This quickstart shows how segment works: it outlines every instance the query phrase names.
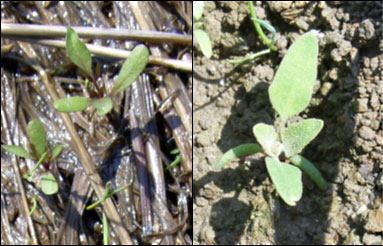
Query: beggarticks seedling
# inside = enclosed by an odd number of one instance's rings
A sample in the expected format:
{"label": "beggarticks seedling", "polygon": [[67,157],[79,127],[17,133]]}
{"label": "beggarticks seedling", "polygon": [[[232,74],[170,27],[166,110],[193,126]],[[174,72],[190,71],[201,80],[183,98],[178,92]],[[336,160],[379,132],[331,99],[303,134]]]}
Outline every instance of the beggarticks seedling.
{"label": "beggarticks seedling", "polygon": [[[234,159],[259,152],[263,152],[266,156],[266,167],[279,195],[288,205],[293,206],[300,200],[302,193],[301,169],[306,172],[319,188],[323,190],[327,189],[327,184],[317,168],[308,160],[299,154],[307,144],[313,140],[323,127],[323,121],[319,119],[305,119],[300,122],[285,126],[289,118],[302,112],[308,105],[311,99],[313,88],[317,73],[317,63],[318,47],[316,35],[314,30],[303,35],[292,44],[282,61],[272,84],[269,88],[269,97],[272,105],[280,117],[276,121],[275,127],[270,125],[259,123],[253,127],[253,132],[259,143],[249,143],[238,146],[226,152],[217,162],[216,168],[221,168]],[[292,163],[291,164],[279,160],[283,156]]]}
{"label": "beggarticks seedling", "polygon": [[[75,65],[79,67],[82,72],[86,77],[86,87],[88,90],[90,95],[93,95],[97,98],[93,98],[77,96],[56,100],[54,103],[54,107],[61,112],[75,112],[83,110],[92,104],[96,108],[99,115],[103,115],[109,112],[113,106],[111,97],[127,88],[127,87],[131,85],[142,72],[148,63],[149,57],[149,52],[145,45],[139,45],[135,47],[127,59],[125,60],[115,84],[112,90],[108,95],[104,96],[104,89],[99,88],[96,82],[97,78],[92,71],[92,62],[89,50],[86,46],[78,37],[75,31],[70,27],[67,28],[66,44],[67,53],[70,59]],[[89,88],[89,81],[94,85],[95,90]]]}
{"label": "beggarticks seedling", "polygon": [[203,13],[204,3],[203,1],[193,1],[193,33],[196,40],[199,45],[203,55],[209,59],[212,55],[212,47],[210,39],[208,35],[205,31],[201,30],[201,28],[203,24],[200,20],[202,16]]}
{"label": "beggarticks seedling", "polygon": [[33,168],[23,177],[29,181],[29,182],[33,182],[32,176],[40,165],[42,163],[46,171],[41,175],[37,181],[37,186],[40,186],[42,191],[46,194],[49,195],[55,194],[58,190],[58,186],[57,182],[55,178],[51,172],[52,162],[62,151],[62,146],[60,145],[53,147],[51,152],[48,150],[46,137],[46,133],[42,123],[38,120],[34,120],[29,123],[27,128],[28,132],[28,136],[30,143],[30,147],[31,151],[29,152],[20,146],[10,145],[1,145],[4,149],[20,157],[29,158],[37,162]]}

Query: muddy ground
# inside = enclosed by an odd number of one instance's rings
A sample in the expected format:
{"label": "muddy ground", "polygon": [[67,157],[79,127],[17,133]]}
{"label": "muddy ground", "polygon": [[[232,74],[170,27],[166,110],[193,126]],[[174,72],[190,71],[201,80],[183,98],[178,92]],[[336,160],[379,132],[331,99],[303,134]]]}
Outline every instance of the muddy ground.
{"label": "muddy ground", "polygon": [[[330,2],[286,1],[282,2],[255,2],[255,10],[258,18],[266,20],[275,27],[278,51],[261,57],[242,65],[236,66],[229,63],[227,59],[237,58],[266,48],[255,31],[249,13],[247,2],[206,2],[203,16],[204,30],[208,32],[213,44],[213,55],[211,59],[204,58],[198,47],[194,45],[193,82],[193,174],[194,184],[193,207],[193,242],[198,245],[207,244],[350,244],[381,245],[383,228],[383,201],[382,197],[383,175],[383,79],[382,2]],[[287,206],[277,195],[263,162],[263,155],[256,155],[249,159],[232,162],[219,172],[214,169],[214,165],[220,156],[229,149],[243,143],[255,142],[251,127],[260,121],[272,125],[276,116],[269,101],[267,91],[280,62],[287,49],[298,36],[314,28],[324,35],[319,42],[318,75],[311,104],[299,117],[304,118],[318,118],[324,120],[324,127],[318,137],[305,148],[303,155],[312,161],[320,170],[329,184],[329,189],[324,192],[319,190],[307,176],[303,176],[304,189],[301,201],[294,207]]]}

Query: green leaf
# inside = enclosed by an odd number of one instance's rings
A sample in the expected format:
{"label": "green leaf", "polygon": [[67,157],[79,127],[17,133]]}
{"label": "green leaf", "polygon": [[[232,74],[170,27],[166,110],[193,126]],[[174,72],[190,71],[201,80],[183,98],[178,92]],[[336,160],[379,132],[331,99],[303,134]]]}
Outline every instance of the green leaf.
{"label": "green leaf", "polygon": [[270,176],[275,186],[278,193],[281,197],[286,203],[291,206],[295,206],[297,201],[299,201],[302,195],[302,190],[303,190],[301,178],[301,173],[300,169],[294,166],[281,162],[275,158],[266,157],[266,166]]}
{"label": "green leaf", "polygon": [[36,120],[34,120],[30,122],[29,123],[27,128],[29,137],[31,143],[40,157],[46,150],[47,141],[46,138],[46,133],[43,125],[40,121]]}
{"label": "green leaf", "polygon": [[92,67],[92,62],[90,53],[88,49],[84,43],[79,39],[77,33],[71,27],[67,27],[66,44],[67,53],[72,62],[80,68],[91,78],[93,78]]}
{"label": "green leaf", "polygon": [[98,115],[103,115],[107,113],[112,109],[113,105],[113,103],[110,97],[108,96],[95,100],[91,103],[96,107]]}
{"label": "green leaf", "polygon": [[243,144],[233,148],[229,150],[220,158],[216,164],[216,169],[220,169],[221,168],[226,164],[237,158],[254,154],[258,152],[261,152],[262,150],[261,146],[255,143],[246,143],[248,144]]}
{"label": "green leaf", "polygon": [[62,150],[62,146],[60,145],[56,145],[58,146],[54,146],[52,150],[52,152],[51,159],[49,160],[54,160],[59,154],[60,156],[60,154]]}
{"label": "green leaf", "polygon": [[290,158],[290,160],[293,164],[297,166],[307,173],[320,189],[325,190],[328,188],[327,183],[323,177],[320,172],[315,166],[313,166],[315,165],[305,158],[299,155],[295,155]]}
{"label": "green leaf", "polygon": [[86,108],[92,103],[92,99],[85,97],[70,97],[68,98],[59,99],[55,101],[54,102],[54,106],[56,109],[57,110],[61,112],[67,112],[65,113],[72,112],[77,112],[82,110]]}
{"label": "green leaf", "polygon": [[195,20],[199,20],[202,16],[203,13],[204,3],[203,1],[193,1],[193,17]]}
{"label": "green leaf", "polygon": [[286,130],[282,131],[281,137],[285,150],[286,156],[289,157],[299,153],[303,150],[303,148],[315,138],[323,127],[323,121],[319,119],[307,119],[297,123],[293,124],[289,126]]}
{"label": "green leaf", "polygon": [[313,33],[309,32],[302,36],[292,44],[282,61],[280,66],[269,89],[269,96],[273,107],[284,120],[303,111],[308,105],[311,98],[313,87],[317,74],[317,65],[318,47],[317,40]]}
{"label": "green leaf", "polygon": [[209,60],[212,55],[212,47],[210,39],[207,33],[202,30],[194,30],[194,37],[196,38],[197,42],[199,45],[204,56],[208,58]]}
{"label": "green leaf", "polygon": [[270,156],[275,157],[279,156],[279,155],[281,151],[281,146],[279,142],[277,140],[278,136],[273,126],[262,123],[259,123],[253,127],[253,132],[258,141],[264,149],[265,153],[269,155]]}
{"label": "green leaf", "polygon": [[3,148],[8,151],[20,157],[34,159],[34,157],[27,151],[22,147],[13,145],[2,145]]}
{"label": "green leaf", "polygon": [[133,50],[129,56],[124,63],[122,67],[118,77],[115,85],[111,92],[111,95],[115,94],[125,89],[135,81],[136,79],[142,72],[145,68],[148,62],[149,58],[149,52],[145,45],[137,45]]}
{"label": "green leaf", "polygon": [[52,173],[48,172],[41,177],[40,182],[40,186],[42,191],[47,195],[51,195],[57,193],[58,189],[58,185],[56,180]]}

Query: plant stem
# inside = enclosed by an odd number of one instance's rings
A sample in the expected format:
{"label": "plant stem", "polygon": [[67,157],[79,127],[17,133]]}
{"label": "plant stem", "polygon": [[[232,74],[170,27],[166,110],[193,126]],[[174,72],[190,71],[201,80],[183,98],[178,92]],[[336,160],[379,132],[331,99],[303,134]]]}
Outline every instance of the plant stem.
{"label": "plant stem", "polygon": [[275,29],[274,32],[272,31],[274,28],[266,23],[257,19],[254,9],[253,3],[252,1],[248,1],[251,17],[252,19],[256,30],[263,41],[269,48],[270,50],[275,51],[278,49],[273,45],[273,41],[269,41],[265,34],[264,34],[260,24],[264,25],[265,27],[275,35]]}
{"label": "plant stem", "polygon": [[241,59],[235,60],[228,60],[228,62],[234,64],[238,64],[249,61],[250,60],[254,59],[259,56],[270,53],[271,50],[269,49],[267,49],[253,54],[251,54]]}

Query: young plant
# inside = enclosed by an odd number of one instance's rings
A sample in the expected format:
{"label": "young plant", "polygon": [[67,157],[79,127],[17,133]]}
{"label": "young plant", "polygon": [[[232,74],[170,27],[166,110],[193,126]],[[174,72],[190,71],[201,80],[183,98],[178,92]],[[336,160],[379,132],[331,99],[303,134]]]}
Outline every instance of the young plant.
{"label": "young plant", "polygon": [[[323,190],[327,189],[327,184],[320,173],[311,162],[299,154],[307,144],[313,140],[323,127],[323,121],[319,119],[305,119],[300,122],[286,125],[289,118],[302,112],[309,104],[317,72],[317,61],[318,49],[317,38],[313,32],[308,32],[302,36],[292,44],[282,61],[272,84],[269,89],[269,95],[272,106],[280,116],[277,120],[275,126],[259,123],[253,127],[253,133],[260,144],[254,143],[244,144],[236,147],[230,150],[223,155],[216,164],[216,168],[221,168],[234,159],[259,152],[263,152],[266,156],[266,167],[279,195],[288,205],[293,206],[300,200],[302,193],[301,169],[306,172],[319,188]],[[280,161],[282,157],[290,162]]]}
{"label": "young plant", "polygon": [[111,191],[111,185],[112,185],[110,181],[108,181],[105,186],[105,192],[102,198],[94,203],[86,207],[86,210],[89,210],[93,209],[97,206],[102,203],[107,199],[110,197],[111,197],[121,191],[127,188],[132,184],[130,183],[114,191]]}
{"label": "young plant", "polygon": [[31,151],[29,152],[20,146],[10,145],[1,145],[4,149],[20,157],[29,158],[37,162],[30,172],[23,177],[32,183],[32,176],[40,165],[42,162],[45,169],[45,172],[39,178],[37,183],[45,194],[50,195],[55,194],[58,190],[58,186],[57,182],[55,178],[51,172],[51,164],[54,159],[60,154],[62,150],[62,146],[60,145],[53,147],[52,152],[49,151],[47,146],[46,133],[42,123],[38,120],[34,120],[29,123],[27,128],[28,132],[29,144]]}
{"label": "young plant", "polygon": [[209,59],[212,55],[212,47],[210,39],[208,35],[205,31],[201,30],[203,23],[198,21],[201,19],[203,11],[204,6],[204,2],[202,1],[193,1],[193,23],[194,21],[193,28],[193,33],[195,38],[200,47],[203,54],[203,55]]}
{"label": "young plant", "polygon": [[132,84],[145,68],[149,59],[149,50],[143,45],[136,46],[124,63],[122,67],[116,82],[112,90],[108,95],[104,96],[104,88],[99,88],[96,82],[98,77],[93,74],[92,67],[92,62],[89,50],[84,43],[82,43],[75,31],[71,27],[67,27],[66,46],[67,52],[70,59],[80,70],[87,78],[86,81],[86,88],[89,87],[88,83],[89,79],[93,84],[96,90],[89,89],[90,95],[94,95],[95,98],[84,97],[78,96],[55,100],[54,107],[61,112],[75,112],[80,111],[92,105],[96,108],[99,115],[103,115],[109,112],[113,106],[111,98],[114,95],[122,91]]}
{"label": "young plant", "polygon": [[[268,49],[252,54],[246,56],[246,57],[239,59],[231,60],[227,60],[231,63],[236,64],[240,64],[247,61],[254,59],[262,55],[270,53],[271,51],[275,51],[278,49],[274,46],[275,40],[275,32],[276,34],[275,28],[266,22],[257,18],[254,10],[253,1],[248,1],[249,8],[251,16],[251,18],[253,21],[254,26],[258,34],[262,40],[268,47]],[[261,26],[265,27],[267,30],[271,32],[272,36],[272,40],[270,41],[263,32]]]}

